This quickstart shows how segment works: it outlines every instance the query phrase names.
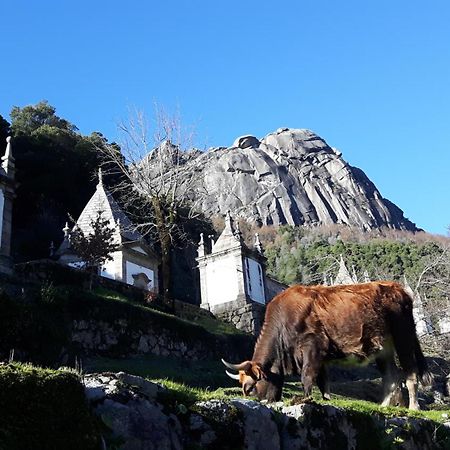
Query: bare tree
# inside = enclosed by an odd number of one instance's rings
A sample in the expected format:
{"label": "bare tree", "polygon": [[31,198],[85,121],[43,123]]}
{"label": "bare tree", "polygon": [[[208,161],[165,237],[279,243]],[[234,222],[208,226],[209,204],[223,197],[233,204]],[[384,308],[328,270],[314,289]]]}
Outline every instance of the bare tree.
{"label": "bare tree", "polygon": [[[107,166],[119,171],[122,176],[122,181],[114,189],[120,193],[121,199],[140,214],[139,229],[144,235],[148,235],[158,243],[161,251],[161,269],[164,300],[169,304],[171,300],[171,250],[175,240],[185,238],[180,222],[184,218],[195,218],[198,214],[196,209],[199,191],[193,192],[193,179],[194,173],[186,168],[190,153],[185,152],[191,148],[193,133],[182,126],[179,114],[170,115],[157,106],[154,124],[150,123],[142,111],[134,110],[127,121],[119,124],[121,134],[120,151],[116,145],[108,145],[99,149],[105,156]],[[152,124],[154,132],[152,137],[149,131]]]}

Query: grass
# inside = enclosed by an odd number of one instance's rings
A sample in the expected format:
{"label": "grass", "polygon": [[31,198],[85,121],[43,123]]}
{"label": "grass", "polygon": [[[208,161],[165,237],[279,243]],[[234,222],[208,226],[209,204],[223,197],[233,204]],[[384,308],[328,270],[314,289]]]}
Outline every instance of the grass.
{"label": "grass", "polygon": [[119,301],[136,305],[136,302],[133,302],[123,294],[113,290],[104,288],[102,287],[96,287],[92,292],[96,295],[97,295],[106,299]]}
{"label": "grass", "polygon": [[237,329],[232,325],[228,323],[224,322],[220,320],[206,317],[198,317],[193,322],[198,325],[202,327],[212,334],[225,335],[246,335],[246,333],[242,331]]}
{"label": "grass", "polygon": [[[185,361],[174,358],[166,358],[154,356],[143,356],[121,360],[115,359],[99,358],[91,359],[86,362],[84,370],[88,372],[105,371],[123,371],[137,375],[165,385],[173,396],[180,402],[187,405],[216,398],[225,399],[240,397],[242,392],[237,382],[228,378],[220,361]],[[352,381],[347,383],[336,383],[337,389],[332,385],[332,401],[323,401],[317,388],[313,390],[312,402],[321,405],[330,405],[341,408],[370,415],[376,414],[387,417],[412,417],[425,418],[440,423],[446,422],[450,416],[450,409],[419,411],[413,411],[405,408],[395,407],[383,407],[377,403],[361,399],[368,389],[375,390],[377,382],[369,381],[365,383]],[[287,381],[283,389],[283,402],[287,405],[294,403],[303,397],[303,389],[298,381]],[[370,392],[370,396],[375,396],[374,392]]]}
{"label": "grass", "polygon": [[243,331],[237,329],[232,325],[217,319],[207,317],[199,316],[194,319],[188,320],[160,310],[150,306],[147,306],[129,298],[125,295],[116,291],[100,287],[93,290],[92,293],[98,298],[106,300],[106,302],[116,302],[123,305],[127,305],[133,309],[137,309],[165,320],[169,319],[187,325],[198,326],[212,334],[217,335],[246,335]]}
{"label": "grass", "polygon": [[202,387],[206,389],[215,389],[221,387],[230,387],[235,386],[235,382],[226,376],[222,363],[218,360],[213,360],[191,361],[178,358],[160,357],[153,355],[147,355],[130,358],[122,359],[115,359],[99,357],[89,359],[84,362],[84,372],[98,372],[107,371],[114,372],[121,371],[151,379],[163,379],[179,383],[183,383],[194,388]]}
{"label": "grass", "polygon": [[[322,400],[319,391],[315,389],[313,393],[312,400],[307,400],[308,403],[325,406],[329,405],[349,411],[370,416],[376,415],[388,418],[397,417],[407,417],[412,418],[427,419],[440,424],[448,421],[450,416],[450,409],[442,410],[415,411],[400,407],[384,407],[376,403],[368,401],[345,398],[334,398],[329,401]],[[194,387],[167,379],[151,380],[157,382],[165,386],[169,391],[168,396],[174,399],[175,403],[179,403],[190,406],[199,401],[205,401],[213,399],[227,400],[242,397],[242,390],[238,387],[224,387],[213,389]],[[283,401],[285,405],[289,405],[298,403],[298,396],[304,394],[298,383],[288,383],[287,389],[284,390]]]}
{"label": "grass", "polygon": [[241,388],[221,388],[213,389],[194,387],[181,383],[166,379],[154,379],[153,381],[163,385],[167,388],[168,392],[160,394],[163,403],[182,404],[189,407],[200,401],[206,401],[215,399],[222,400],[230,400],[228,399],[239,397],[241,393]]}

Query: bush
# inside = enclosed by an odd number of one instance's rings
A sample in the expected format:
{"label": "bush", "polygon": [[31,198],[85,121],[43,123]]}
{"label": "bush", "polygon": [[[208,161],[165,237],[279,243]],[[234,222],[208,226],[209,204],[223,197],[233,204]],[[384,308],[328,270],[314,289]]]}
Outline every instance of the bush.
{"label": "bush", "polygon": [[90,415],[83,387],[77,374],[67,371],[45,369],[23,364],[13,363],[0,366],[0,409],[1,413],[0,428],[0,450],[36,450],[43,449],[47,450],[96,449],[100,448],[100,437],[94,420]]}

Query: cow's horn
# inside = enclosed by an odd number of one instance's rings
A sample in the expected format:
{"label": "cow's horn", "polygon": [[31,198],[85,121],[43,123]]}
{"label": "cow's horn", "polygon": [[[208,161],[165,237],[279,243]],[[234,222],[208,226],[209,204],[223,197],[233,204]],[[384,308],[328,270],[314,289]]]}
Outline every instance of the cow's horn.
{"label": "cow's horn", "polygon": [[227,370],[225,371],[227,375],[231,378],[235,380],[240,380],[240,376],[237,374],[233,374],[229,372]]}
{"label": "cow's horn", "polygon": [[221,359],[222,363],[228,368],[232,370],[237,371],[244,370],[244,371],[249,369],[250,366],[251,368],[251,363],[250,361],[246,361],[242,363],[238,364],[232,364],[227,362],[223,359]]}

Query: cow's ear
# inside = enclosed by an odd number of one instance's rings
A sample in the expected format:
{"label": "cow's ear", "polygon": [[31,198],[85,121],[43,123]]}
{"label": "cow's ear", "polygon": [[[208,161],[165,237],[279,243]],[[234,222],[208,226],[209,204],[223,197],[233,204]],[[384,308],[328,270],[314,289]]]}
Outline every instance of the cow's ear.
{"label": "cow's ear", "polygon": [[259,365],[260,364],[253,364],[251,370],[253,374],[257,381],[258,381],[266,377],[263,371]]}

